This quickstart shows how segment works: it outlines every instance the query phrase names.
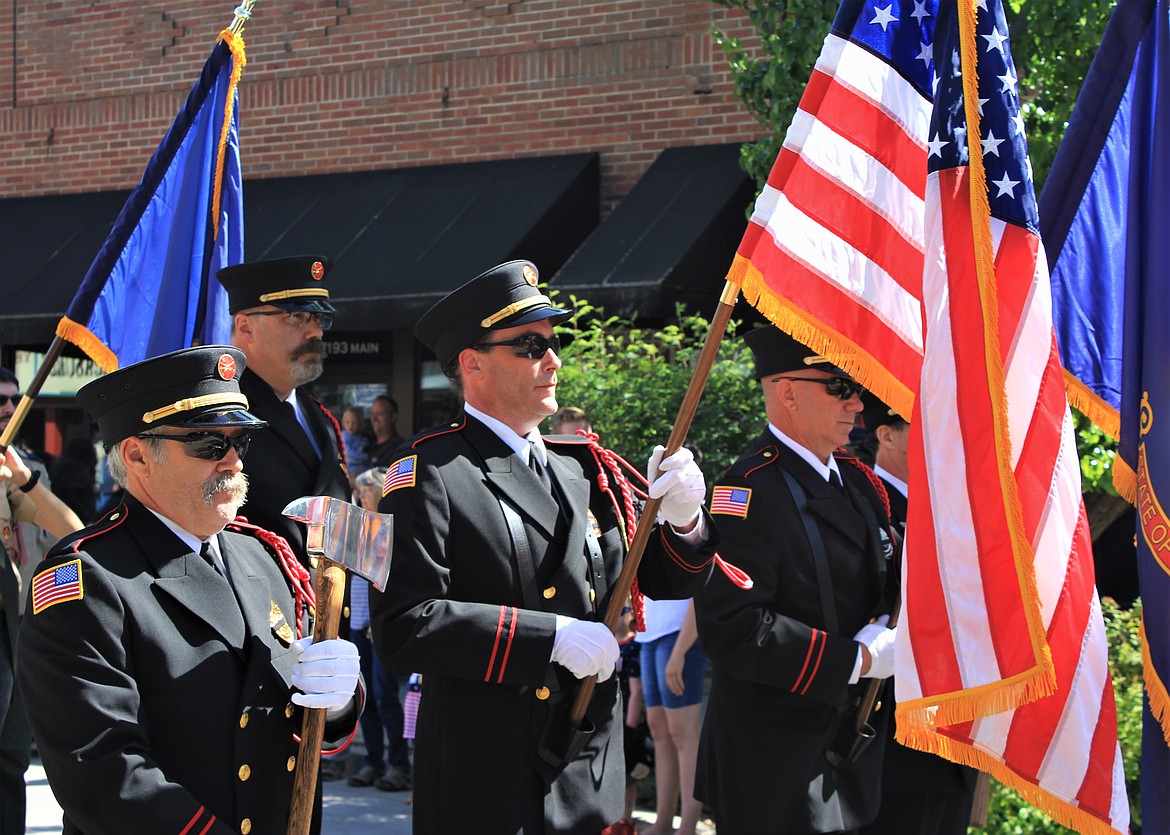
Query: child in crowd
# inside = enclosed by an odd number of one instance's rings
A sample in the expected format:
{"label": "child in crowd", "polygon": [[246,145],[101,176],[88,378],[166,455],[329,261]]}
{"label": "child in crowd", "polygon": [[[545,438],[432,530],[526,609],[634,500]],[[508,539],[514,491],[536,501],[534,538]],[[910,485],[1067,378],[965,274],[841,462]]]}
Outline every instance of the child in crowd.
{"label": "child in crowd", "polygon": [[342,420],[342,430],[341,435],[351,480],[358,474],[363,472],[372,465],[368,453],[369,438],[364,434],[365,424],[365,415],[360,406],[350,406],[344,410]]}

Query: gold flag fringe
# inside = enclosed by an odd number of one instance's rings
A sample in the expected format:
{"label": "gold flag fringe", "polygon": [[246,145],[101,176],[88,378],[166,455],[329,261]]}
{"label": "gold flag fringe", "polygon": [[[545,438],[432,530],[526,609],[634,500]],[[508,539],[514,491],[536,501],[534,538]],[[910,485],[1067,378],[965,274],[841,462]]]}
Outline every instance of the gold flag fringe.
{"label": "gold flag fringe", "polygon": [[945,694],[938,694],[927,698],[913,699],[897,705],[896,712],[899,728],[904,723],[925,728],[958,724],[1003,712],[1054,694],[1057,689],[1056,676],[1049,646],[1045,643],[1038,663],[1030,669],[1009,678]]}
{"label": "gold flag fringe", "polygon": [[95,335],[85,326],[71,320],[67,317],[62,317],[56,329],[57,336],[77,346],[106,373],[119,369],[118,357]]}
{"label": "gold flag fringe", "polygon": [[1131,466],[1118,455],[1114,457],[1112,465],[1112,476],[1114,486],[1120,496],[1132,505],[1136,505],[1137,493],[1137,475]]}
{"label": "gold flag fringe", "polygon": [[1070,405],[1086,416],[1113,440],[1118,440],[1120,436],[1120,413],[1068,370],[1064,369],[1065,386]]}
{"label": "gold flag fringe", "polygon": [[1166,741],[1170,746],[1170,697],[1165,684],[1158,675],[1156,668],[1150,653],[1143,619],[1139,629],[1142,655],[1144,683],[1152,714],[1159,723]]}
{"label": "gold flag fringe", "polygon": [[[976,280],[978,285],[983,327],[983,341],[990,399],[993,411],[993,443],[999,475],[1005,522],[1011,542],[1023,609],[1036,662],[1041,669],[1033,671],[1015,685],[1005,681],[997,693],[986,696],[971,694],[971,706],[987,702],[1000,702],[1001,695],[1019,696],[1025,702],[1044,695],[1049,682],[1055,686],[1055,674],[1042,618],[1034,564],[1034,553],[1025,532],[1016,476],[1013,471],[1006,390],[1006,374],[999,341],[999,308],[985,169],[981,144],[968,141],[969,163],[969,195]],[[978,89],[975,0],[964,0],[960,5],[959,19],[961,66],[967,137],[981,137]]]}
{"label": "gold flag fringe", "polygon": [[1074,801],[1053,794],[1014,773],[1000,760],[975,747],[944,736],[929,728],[903,725],[900,706],[895,738],[898,742],[911,748],[928,752],[987,773],[1019,793],[1026,801],[1047,814],[1060,824],[1087,835],[1110,835],[1120,830],[1100,817],[1077,806]]}
{"label": "gold flag fringe", "polygon": [[217,40],[226,42],[233,57],[233,67],[226,96],[224,118],[217,150],[216,166],[214,175],[212,215],[213,225],[213,240],[218,237],[220,218],[222,178],[227,143],[233,116],[236,90],[246,62],[245,46],[242,34],[237,34],[228,29],[224,29]]}
{"label": "gold flag fringe", "polygon": [[914,394],[867,352],[852,341],[785,298],[769,285],[763,275],[746,256],[737,253],[726,279],[739,287],[746,301],[754,307],[777,327],[812,349],[846,372],[896,412],[908,420],[913,410]]}

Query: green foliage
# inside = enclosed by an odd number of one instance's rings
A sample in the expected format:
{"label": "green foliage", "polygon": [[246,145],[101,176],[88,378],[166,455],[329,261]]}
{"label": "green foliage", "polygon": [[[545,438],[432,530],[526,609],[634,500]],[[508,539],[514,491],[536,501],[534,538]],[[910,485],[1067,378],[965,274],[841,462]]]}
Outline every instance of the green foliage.
{"label": "green foliage", "polygon": [[717,29],[714,34],[715,41],[723,50],[728,60],[737,96],[757,120],[775,135],[744,145],[741,151],[741,167],[762,186],[779,151],[782,136],[792,118],[838,7],[840,0],[713,0],[717,5],[745,12],[760,36],[762,49],[750,55],[739,40]]}
{"label": "green foliage", "polygon": [[[1101,601],[1109,646],[1110,666],[1117,703],[1118,737],[1122,751],[1133,830],[1140,831],[1140,786],[1139,777],[1143,690],[1141,649],[1138,629],[1141,621],[1141,606],[1138,602],[1129,610],[1120,609],[1111,599]],[[997,835],[1055,835],[1071,832],[1023,800],[1017,793],[993,780],[986,828],[969,830]]]}
{"label": "green foliage", "polygon": [[1116,496],[1117,492],[1112,482],[1112,465],[1117,453],[1117,443],[1081,413],[1073,410],[1075,438],[1080,462],[1082,481],[1082,493],[1105,493]]}
{"label": "green foliage", "polygon": [[[605,315],[604,311],[575,296],[570,296],[575,331],[572,340],[562,351],[564,366],[558,373],[558,402],[584,409],[605,446],[610,447],[641,471],[655,443],[666,443],[711,324],[704,317],[679,313],[677,322],[658,329],[638,328],[629,320]],[[762,393],[753,375],[750,354],[739,339],[724,338],[687,438],[704,452],[703,467],[709,481],[723,471],[761,430],[763,419]],[[734,321],[728,335],[734,334]]]}
{"label": "green foliage", "polygon": [[[745,12],[761,38],[761,50],[749,54],[740,41],[717,29],[714,41],[724,50],[735,85],[735,95],[772,135],[742,147],[741,167],[762,186],[774,161],[838,7],[838,0],[712,0],[716,5]],[[1008,0],[1009,28],[1037,193],[1048,173],[1082,83],[1114,4],[1114,0]]]}

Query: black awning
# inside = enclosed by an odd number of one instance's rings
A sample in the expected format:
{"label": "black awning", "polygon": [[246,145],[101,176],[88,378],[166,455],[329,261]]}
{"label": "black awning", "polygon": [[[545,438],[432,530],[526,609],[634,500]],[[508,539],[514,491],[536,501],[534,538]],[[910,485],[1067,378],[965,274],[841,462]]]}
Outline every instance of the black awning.
{"label": "black awning", "polygon": [[663,151],[623,200],[553,277],[549,285],[562,293],[574,293],[604,307],[607,314],[671,317],[678,301],[703,314],[715,308],[727,272],[747,224],[746,213],[753,197],[754,185],[738,164],[740,144],[667,149]]}
{"label": "black awning", "polygon": [[409,327],[439,298],[492,266],[518,257],[535,261],[545,278],[553,273],[599,223],[599,167],[596,153],[386,171],[249,181],[245,194],[245,246],[248,260],[318,252],[332,257],[331,300],[339,310],[335,329],[367,331]]}
{"label": "black awning", "polygon": [[[498,263],[521,257],[532,259],[548,277],[559,268],[599,221],[599,167],[597,153],[453,165],[249,181],[245,184],[245,243],[247,260],[320,252],[334,258],[330,292],[339,311],[336,330],[384,330],[412,326],[417,317],[444,294]],[[9,255],[0,308],[0,344],[46,345],[115,221],[128,192],[100,193],[0,200],[0,241]]]}

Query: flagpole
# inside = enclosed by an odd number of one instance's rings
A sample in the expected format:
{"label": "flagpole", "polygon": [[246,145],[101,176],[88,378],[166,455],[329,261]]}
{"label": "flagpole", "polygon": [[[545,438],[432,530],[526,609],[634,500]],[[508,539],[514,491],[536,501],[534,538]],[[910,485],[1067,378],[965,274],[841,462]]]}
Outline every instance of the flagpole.
{"label": "flagpole", "polygon": [[[32,382],[28,387],[3,433],[0,436],[0,455],[15,438],[56,362],[63,352],[66,342],[60,335],[55,335],[46,353],[45,357]],[[227,28],[234,34],[240,34],[252,15],[252,11],[258,0],[242,0],[241,4],[235,9],[233,19]]]}
{"label": "flagpole", "polygon": [[[664,458],[681,448],[686,438],[728,325],[739,293],[739,286],[728,280],[720,297],[718,306],[681,405],[664,453]],[[622,569],[614,586],[604,621],[612,632],[616,629],[651,533],[661,499],[649,498],[640,516],[647,524],[638,524]],[[575,729],[580,727],[597,682],[596,675],[582,679],[570,713],[570,722]]]}

